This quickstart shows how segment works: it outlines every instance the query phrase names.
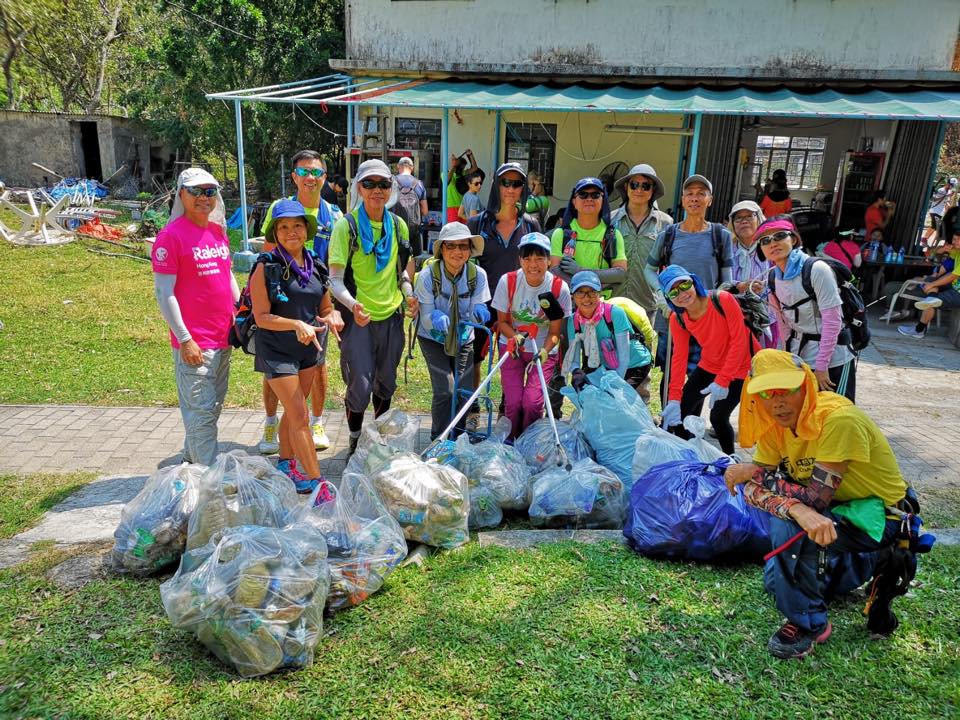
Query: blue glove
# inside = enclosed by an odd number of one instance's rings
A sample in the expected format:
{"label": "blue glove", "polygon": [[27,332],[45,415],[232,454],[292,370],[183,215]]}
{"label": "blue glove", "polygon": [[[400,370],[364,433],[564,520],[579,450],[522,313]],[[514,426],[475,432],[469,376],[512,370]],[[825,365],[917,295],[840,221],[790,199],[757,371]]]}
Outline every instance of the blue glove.
{"label": "blue glove", "polygon": [[721,401],[727,398],[729,393],[729,388],[721,386],[714,382],[711,382],[708,387],[701,391],[701,395],[710,395],[710,407],[712,408],[715,402]]}
{"label": "blue glove", "polygon": [[562,271],[572,277],[574,275],[583,269],[571,256],[563,256],[560,261],[559,266]]}
{"label": "blue glove", "polygon": [[450,326],[450,318],[439,309],[436,309],[431,312],[430,317],[431,323],[434,329],[443,334],[446,334]]}
{"label": "blue glove", "polygon": [[490,312],[486,305],[482,303],[480,303],[473,306],[473,314],[478,323],[485,324],[489,322],[491,317]]}
{"label": "blue glove", "polygon": [[676,426],[681,425],[681,413],[679,401],[674,400],[668,402],[661,412],[661,427],[665,429]]}

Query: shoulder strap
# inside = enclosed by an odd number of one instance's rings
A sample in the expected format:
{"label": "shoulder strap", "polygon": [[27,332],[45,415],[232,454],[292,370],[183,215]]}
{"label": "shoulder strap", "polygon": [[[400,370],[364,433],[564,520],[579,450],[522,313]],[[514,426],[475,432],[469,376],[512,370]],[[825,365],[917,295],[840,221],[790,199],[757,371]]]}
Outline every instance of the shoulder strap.
{"label": "shoulder strap", "polygon": [[[661,268],[665,267],[670,264],[670,259],[672,255],[672,250],[676,235],[677,229],[677,223],[669,224],[665,230],[664,244],[661,251],[660,264]],[[679,320],[679,313],[678,315],[678,322]]]}
{"label": "shoulder strap", "polygon": [[721,316],[725,317],[725,312],[721,304],[719,296],[719,292],[715,290],[711,290],[709,293],[709,296],[714,306]]}
{"label": "shoulder strap", "polygon": [[606,228],[601,243],[601,255],[608,267],[612,267],[612,263],[616,254],[616,228],[611,222]]}
{"label": "shoulder strap", "polygon": [[433,259],[427,262],[429,262],[431,276],[432,290],[434,301],[434,303],[441,293],[441,273],[438,260]]}
{"label": "shoulder strap", "polygon": [[474,296],[476,290],[478,273],[476,264],[471,261],[467,261],[467,278],[468,292],[471,298]]}
{"label": "shoulder strap", "polygon": [[348,226],[350,241],[347,260],[347,266],[351,264],[352,257],[358,245],[358,227],[356,218],[351,211],[345,214],[345,216]]}
{"label": "shoulder strap", "polygon": [[849,262],[853,265],[854,259],[844,247],[842,242],[838,242],[837,245],[840,250]]}
{"label": "shoulder strap", "polygon": [[559,301],[562,290],[563,280],[558,275],[554,275],[551,287],[551,292],[558,301]]}
{"label": "shoulder strap", "polygon": [[811,276],[813,264],[822,260],[815,258],[806,258],[801,271],[801,283],[803,288],[807,294],[809,299],[815,298],[815,292],[812,283]]}
{"label": "shoulder strap", "polygon": [[508,303],[508,312],[512,312],[513,300],[517,288],[518,280],[518,276],[517,271],[511,271],[506,274],[507,281]]}
{"label": "shoulder strap", "polygon": [[604,303],[603,317],[604,321],[607,326],[611,336],[615,338],[616,335],[612,318],[612,308],[613,306],[608,303]]}

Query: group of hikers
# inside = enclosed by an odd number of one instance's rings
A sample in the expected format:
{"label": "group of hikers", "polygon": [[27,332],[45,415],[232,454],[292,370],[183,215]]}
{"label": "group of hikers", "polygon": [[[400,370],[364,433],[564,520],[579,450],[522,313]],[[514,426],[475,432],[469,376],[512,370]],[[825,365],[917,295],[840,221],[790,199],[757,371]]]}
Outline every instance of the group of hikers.
{"label": "group of hikers", "polygon": [[[796,226],[786,213],[768,218],[752,200],[735,204],[724,225],[706,220],[714,189],[708,178],[694,173],[681,184],[682,221],[677,222],[657,206],[665,187],[652,166],[638,163],[614,184],[623,204],[613,213],[604,181],[588,176],[574,183],[559,226],[548,236],[530,207],[530,179],[524,166],[511,161],[497,167],[486,203],[468,216],[449,217],[418,270],[407,221],[393,211],[403,184],[380,159],[361,162],[352,180],[345,213],[321,197],[327,167],[318,152],[300,151],[290,162],[296,194],[273,202],[262,228],[265,244],[248,281],[256,335],[255,369],[263,374],[264,435],[260,451],[279,454],[278,466],[304,494],[324,482],[315,451],[331,445],[322,425],[327,390],[326,351],[331,333],[338,344],[351,453],[355,450],[369,405],[378,418],[391,407],[405,345],[405,315],[411,319],[432,387],[431,438],[441,435],[458,409],[457,388],[475,388],[489,352],[501,358],[502,413],[511,421],[510,441],[541,416],[548,401],[560,412],[561,386],[580,388],[595,369],[614,371],[649,403],[651,367],[663,367],[661,427],[687,438],[682,420],[709,405],[712,428],[724,453],[736,452],[731,415],[739,407],[740,446],[758,446],[751,462],[730,464],[727,485],[743,484],[746,501],[774,515],[774,544],[805,530],[789,554],[778,555],[773,581],[778,606],[789,620],[770,640],[770,652],[779,657],[801,657],[830,635],[822,578],[817,573],[818,548],[864,551],[890,547],[902,526],[897,513],[910,512],[909,491],[885,436],[855,404],[856,358],[843,317],[841,286],[831,265],[805,254]],[[170,222],[157,237],[152,254],[157,301],[170,330],[177,390],[185,428],[184,461],[211,465],[217,453],[217,421],[226,395],[236,308],[242,292],[233,276],[219,181],[203,169],[191,168],[180,173]],[[837,503],[873,497],[883,500],[870,526],[831,512]],[[874,603],[869,627],[882,635],[896,627],[886,595]],[[545,398],[537,367],[549,381]]]}

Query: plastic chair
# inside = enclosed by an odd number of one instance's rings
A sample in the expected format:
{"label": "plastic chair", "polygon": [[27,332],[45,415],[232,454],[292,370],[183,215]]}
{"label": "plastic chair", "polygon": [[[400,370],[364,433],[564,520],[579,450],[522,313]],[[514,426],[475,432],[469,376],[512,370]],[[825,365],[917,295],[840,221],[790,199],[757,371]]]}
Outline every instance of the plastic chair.
{"label": "plastic chair", "polygon": [[[910,294],[910,291],[920,287],[924,284],[924,280],[915,278],[906,280],[891,300],[889,310],[885,316],[886,324],[890,325],[891,317],[896,311],[896,304],[899,299],[903,299],[915,302],[925,298],[925,294]],[[940,328],[940,309],[938,308],[935,313],[935,319],[936,327]]]}

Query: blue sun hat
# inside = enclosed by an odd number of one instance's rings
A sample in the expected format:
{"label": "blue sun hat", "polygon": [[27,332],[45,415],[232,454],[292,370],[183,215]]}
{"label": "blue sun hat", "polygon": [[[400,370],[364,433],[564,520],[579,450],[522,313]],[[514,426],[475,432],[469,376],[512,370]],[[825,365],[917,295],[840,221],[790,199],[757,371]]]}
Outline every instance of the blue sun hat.
{"label": "blue sun hat", "polygon": [[691,273],[681,266],[677,265],[670,265],[660,272],[658,276],[661,291],[668,306],[675,312],[682,312],[682,309],[677,308],[666,296],[667,292],[675,285],[679,282],[685,280],[691,280],[694,284],[697,295],[707,297],[707,291],[701,280],[695,273]]}

